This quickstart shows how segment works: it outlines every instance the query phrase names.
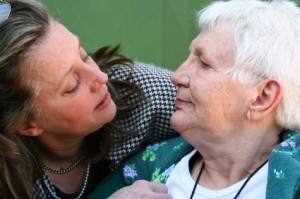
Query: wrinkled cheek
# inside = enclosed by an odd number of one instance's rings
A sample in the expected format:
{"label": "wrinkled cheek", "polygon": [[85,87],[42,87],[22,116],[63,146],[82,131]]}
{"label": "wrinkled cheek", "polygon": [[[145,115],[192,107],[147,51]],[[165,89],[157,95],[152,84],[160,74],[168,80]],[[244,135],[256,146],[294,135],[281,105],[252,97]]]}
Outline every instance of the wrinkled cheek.
{"label": "wrinkled cheek", "polygon": [[204,104],[204,102],[201,106],[197,106],[197,107],[194,114],[195,116],[195,120],[200,122],[204,122],[205,123],[210,121],[211,117],[211,112],[213,108],[213,107],[208,104]]}
{"label": "wrinkled cheek", "polygon": [[231,102],[225,101],[224,101],[222,105],[223,105],[222,115],[224,116],[224,120],[230,120],[231,116],[230,112],[231,112],[233,104]]}

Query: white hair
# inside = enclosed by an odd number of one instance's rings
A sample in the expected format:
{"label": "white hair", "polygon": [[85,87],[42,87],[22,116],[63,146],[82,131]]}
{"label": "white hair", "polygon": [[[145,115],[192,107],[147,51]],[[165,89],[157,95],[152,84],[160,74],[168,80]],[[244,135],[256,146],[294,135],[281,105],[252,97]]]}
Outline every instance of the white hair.
{"label": "white hair", "polygon": [[277,123],[284,128],[290,129],[300,127],[300,10],[292,1],[275,1],[241,0],[226,1],[228,2],[220,1],[215,2],[198,12],[198,22],[199,26],[202,30],[209,29],[220,23],[224,23],[232,27],[235,52],[235,62],[231,72],[233,80],[242,83],[255,83],[263,79],[270,78],[278,80],[284,88],[283,98],[277,109]]}

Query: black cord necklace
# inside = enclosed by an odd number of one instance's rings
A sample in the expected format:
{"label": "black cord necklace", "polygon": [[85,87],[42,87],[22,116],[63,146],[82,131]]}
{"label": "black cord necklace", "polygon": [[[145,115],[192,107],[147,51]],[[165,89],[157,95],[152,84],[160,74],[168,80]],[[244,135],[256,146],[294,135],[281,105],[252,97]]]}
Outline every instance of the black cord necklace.
{"label": "black cord necklace", "polygon": [[204,160],[199,173],[196,180],[191,194],[190,199],[192,199],[194,195],[198,182],[202,173],[204,169],[204,164],[205,166]]}
{"label": "black cord necklace", "polygon": [[[246,185],[253,176],[268,162],[268,159],[264,162],[252,173],[251,174],[246,180],[241,187],[235,196],[234,199],[238,199],[237,198],[240,194]],[[204,160],[200,170],[197,178],[194,185],[192,192],[190,196],[190,199],[192,199],[195,193],[196,188],[201,175],[204,169],[204,164],[205,166]]]}

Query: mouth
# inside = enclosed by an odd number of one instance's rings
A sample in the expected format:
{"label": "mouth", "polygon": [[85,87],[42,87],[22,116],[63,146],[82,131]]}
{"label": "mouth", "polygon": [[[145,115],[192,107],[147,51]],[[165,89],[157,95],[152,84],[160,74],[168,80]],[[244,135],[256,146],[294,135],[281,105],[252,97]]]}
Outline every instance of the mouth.
{"label": "mouth", "polygon": [[180,108],[189,104],[191,104],[189,102],[182,100],[184,99],[177,98],[175,102],[175,107],[176,109],[180,109]]}
{"label": "mouth", "polygon": [[111,101],[111,96],[109,92],[107,91],[104,96],[104,97],[100,103],[96,106],[95,110],[96,110],[100,111],[104,109],[108,106]]}

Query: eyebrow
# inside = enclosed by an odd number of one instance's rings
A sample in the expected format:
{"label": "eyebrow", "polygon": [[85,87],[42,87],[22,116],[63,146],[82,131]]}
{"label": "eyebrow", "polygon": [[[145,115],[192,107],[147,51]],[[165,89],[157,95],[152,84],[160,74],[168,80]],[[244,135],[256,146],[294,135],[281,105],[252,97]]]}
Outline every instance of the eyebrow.
{"label": "eyebrow", "polygon": [[[207,56],[207,50],[206,52],[205,48],[201,47],[197,47],[195,48],[194,49],[194,53],[196,56],[201,57],[201,60],[208,64],[213,65],[211,64],[215,64],[214,63],[213,59],[210,59],[212,58]],[[191,48],[190,49],[191,51]]]}
{"label": "eyebrow", "polygon": [[202,56],[204,54],[203,49],[204,48],[196,47],[194,50],[196,55],[198,56]]}
{"label": "eyebrow", "polygon": [[197,46],[193,48],[192,45],[189,47],[189,51],[191,52],[195,52],[193,54],[200,57],[201,55],[202,57],[205,53],[205,50],[201,47]]}
{"label": "eyebrow", "polygon": [[204,49],[202,48],[204,47],[196,45],[196,41],[194,39],[189,46],[188,50],[190,51],[188,52],[192,52],[193,51],[199,55],[203,54]]}

